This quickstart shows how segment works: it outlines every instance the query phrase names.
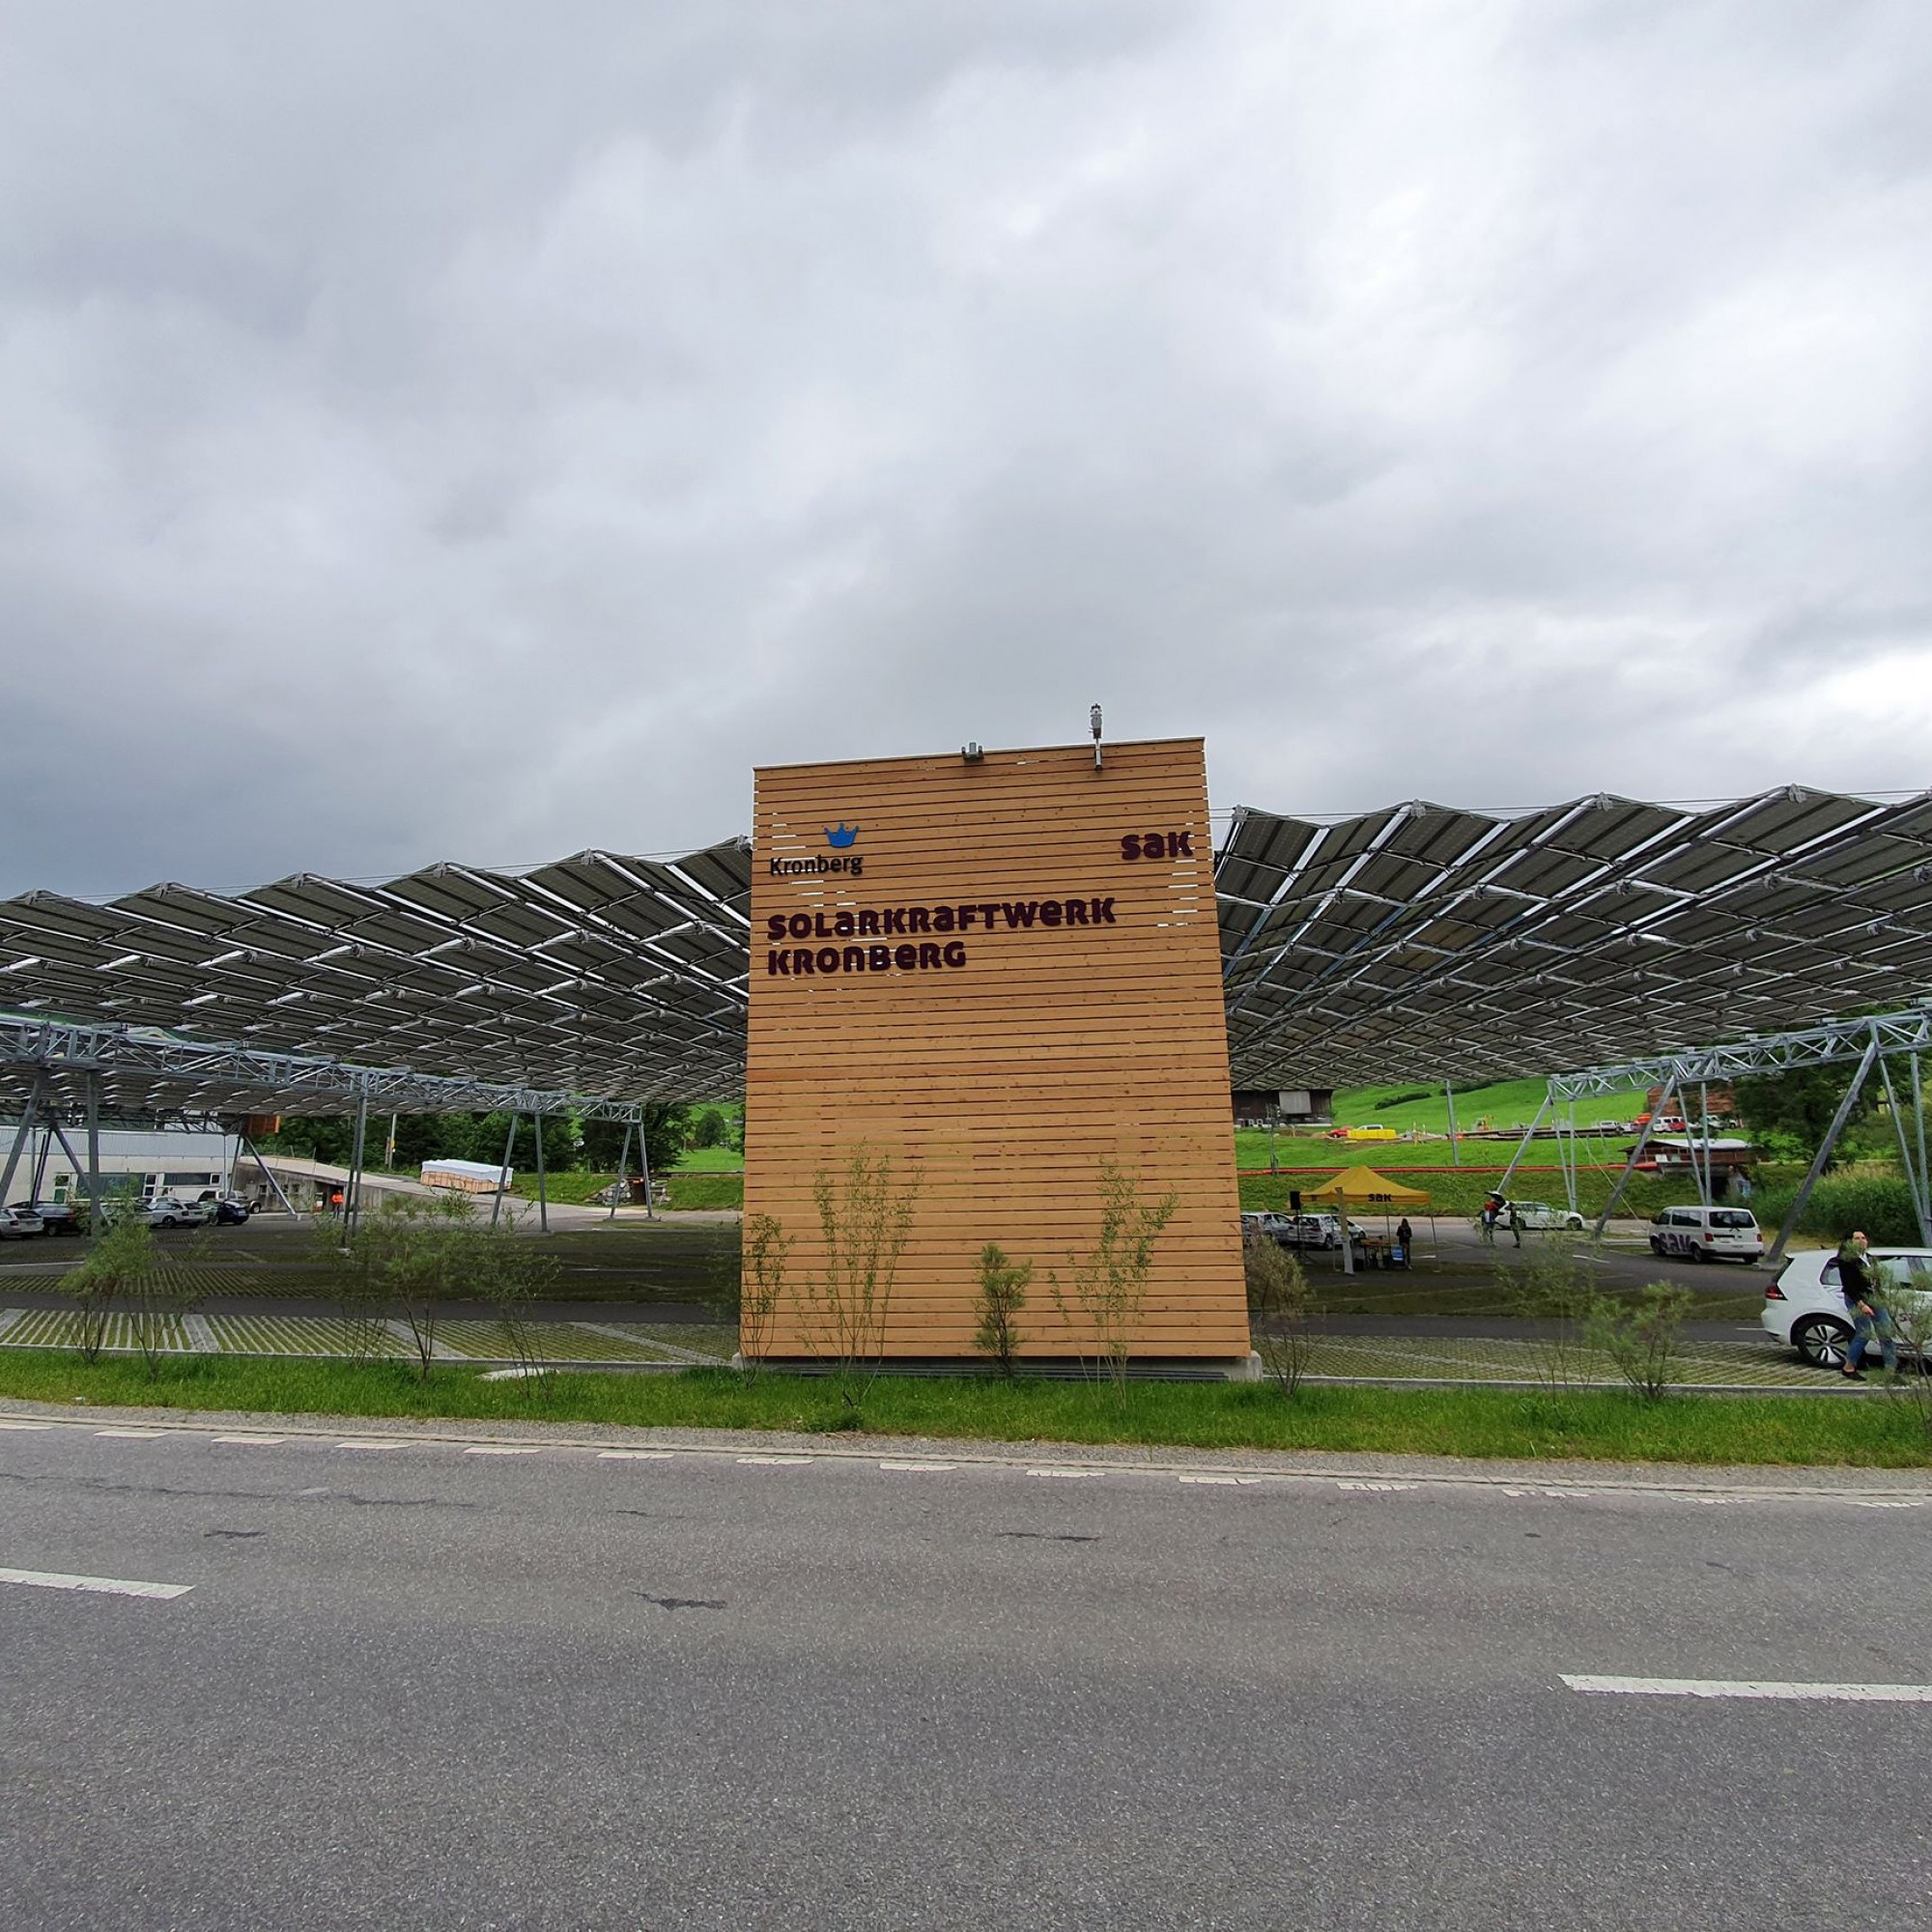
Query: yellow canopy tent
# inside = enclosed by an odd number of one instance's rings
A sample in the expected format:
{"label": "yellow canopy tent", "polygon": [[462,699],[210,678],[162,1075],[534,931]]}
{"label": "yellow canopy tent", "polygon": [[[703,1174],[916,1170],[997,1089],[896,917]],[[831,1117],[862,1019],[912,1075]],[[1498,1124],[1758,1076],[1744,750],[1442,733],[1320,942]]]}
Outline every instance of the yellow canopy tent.
{"label": "yellow canopy tent", "polygon": [[[1365,1166],[1348,1167],[1318,1187],[1304,1191],[1304,1200],[1311,1204],[1335,1207],[1346,1218],[1351,1209],[1380,1209],[1386,1218],[1393,1210],[1429,1209],[1430,1199],[1426,1191],[1398,1182]],[[1345,1271],[1353,1273],[1353,1242],[1346,1237],[1342,1243]]]}
{"label": "yellow canopy tent", "polygon": [[1387,1208],[1428,1208],[1430,1199],[1426,1191],[1396,1181],[1365,1166],[1346,1168],[1327,1181],[1304,1194],[1304,1200],[1337,1207]]}

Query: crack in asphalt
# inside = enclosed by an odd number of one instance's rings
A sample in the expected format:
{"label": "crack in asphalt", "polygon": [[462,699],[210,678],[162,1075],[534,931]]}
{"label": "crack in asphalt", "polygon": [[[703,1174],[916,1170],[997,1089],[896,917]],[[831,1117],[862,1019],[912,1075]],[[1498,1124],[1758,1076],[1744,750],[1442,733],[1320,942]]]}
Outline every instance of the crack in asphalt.
{"label": "crack in asphalt", "polygon": [[710,1611],[719,1611],[726,1607],[725,1600],[710,1600],[687,1599],[666,1596],[662,1597],[640,1592],[641,1600],[668,1611],[683,1609],[698,1609]]}

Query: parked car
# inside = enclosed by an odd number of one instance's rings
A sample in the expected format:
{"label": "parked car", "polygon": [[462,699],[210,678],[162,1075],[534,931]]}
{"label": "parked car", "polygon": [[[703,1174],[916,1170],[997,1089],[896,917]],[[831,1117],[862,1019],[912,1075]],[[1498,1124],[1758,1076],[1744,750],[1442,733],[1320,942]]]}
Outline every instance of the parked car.
{"label": "parked car", "polygon": [[[1760,1322],[1776,1338],[1792,1346],[1805,1361],[1820,1367],[1841,1366],[1852,1333],[1852,1321],[1844,1301],[1835,1249],[1819,1249],[1796,1253],[1786,1263],[1776,1281],[1766,1289]],[[1932,1308],[1932,1249],[1872,1248],[1869,1259],[1886,1266],[1895,1286],[1893,1294],[1903,1293],[1923,1307]]]}
{"label": "parked car", "polygon": [[49,1235],[80,1233],[81,1219],[73,1205],[64,1202],[22,1201],[12,1204],[14,1208],[38,1215],[43,1225],[43,1232]]}
{"label": "parked car", "polygon": [[15,1206],[0,1208],[0,1238],[26,1238],[39,1236],[44,1232],[44,1224],[41,1216],[29,1208]]}
{"label": "parked car", "polygon": [[1690,1206],[1667,1208],[1654,1216],[1649,1238],[1650,1251],[1659,1256],[1674,1255],[1703,1262],[1719,1259],[1737,1259],[1749,1263],[1761,1259],[1766,1243],[1752,1214],[1745,1208]]}
{"label": "parked car", "polygon": [[245,1224],[253,1211],[252,1203],[239,1197],[227,1196],[215,1199],[213,1204],[214,1209],[213,1220],[220,1225],[237,1225]]}
{"label": "parked car", "polygon": [[1501,1210],[1500,1225],[1508,1227],[1514,1222],[1525,1232],[1581,1232],[1587,1223],[1580,1212],[1558,1208],[1538,1199],[1505,1202]]}
{"label": "parked car", "polygon": [[[1343,1240],[1339,1216],[1324,1212],[1294,1214],[1269,1211],[1244,1213],[1241,1218],[1244,1236],[1258,1235],[1276,1240],[1280,1245],[1295,1249],[1339,1249]],[[1358,1240],[1365,1236],[1365,1229],[1350,1220],[1350,1227],[1352,1237]]]}

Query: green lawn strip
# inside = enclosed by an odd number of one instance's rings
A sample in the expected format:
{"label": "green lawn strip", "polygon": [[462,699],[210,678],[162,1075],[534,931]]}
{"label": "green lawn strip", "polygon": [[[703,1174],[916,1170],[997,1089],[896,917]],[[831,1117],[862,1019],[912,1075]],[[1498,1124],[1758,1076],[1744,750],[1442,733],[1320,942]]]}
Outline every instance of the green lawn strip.
{"label": "green lawn strip", "polygon": [[[1025,1443],[1125,1444],[1220,1450],[1341,1451],[1506,1459],[1918,1467],[1932,1465],[1932,1441],[1909,1406],[1879,1395],[1801,1398],[1675,1396],[1651,1406],[1623,1393],[1305,1387],[1293,1401],[1268,1384],[1133,1384],[1122,1397],[1106,1386],[1019,1379],[881,1378],[864,1395],[861,1412],[866,1433]],[[504,1423],[543,1420],[649,1427],[839,1431],[846,1415],[836,1387],[821,1379],[769,1375],[749,1385],[726,1369],[646,1376],[558,1374],[545,1385],[483,1381],[475,1371],[440,1366],[425,1384],[401,1366],[196,1357],[164,1361],[152,1378],[141,1361],[118,1358],[88,1366],[71,1354],[18,1351],[0,1356],[0,1395],[43,1402],[349,1417],[409,1417]]]}
{"label": "green lawn strip", "polygon": [[674,1173],[667,1179],[668,1206],[673,1209],[711,1209],[743,1208],[744,1179],[742,1170],[734,1173]]}
{"label": "green lawn strip", "polygon": [[672,1175],[720,1172],[742,1174],[745,1156],[741,1151],[726,1147],[686,1149],[677,1163]]}

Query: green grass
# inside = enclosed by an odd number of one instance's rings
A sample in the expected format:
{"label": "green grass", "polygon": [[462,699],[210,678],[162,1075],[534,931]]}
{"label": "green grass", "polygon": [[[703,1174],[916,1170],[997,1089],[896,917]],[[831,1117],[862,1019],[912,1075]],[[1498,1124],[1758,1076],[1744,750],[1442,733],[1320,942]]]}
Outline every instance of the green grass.
{"label": "green grass", "polygon": [[[1446,1134],[1448,1130],[1448,1104],[1438,1084],[1425,1097],[1378,1108],[1375,1102],[1429,1085],[1419,1081],[1339,1090],[1334,1094],[1333,1113],[1337,1125],[1385,1124],[1401,1130],[1415,1128]],[[1522,1129],[1534,1118],[1546,1095],[1546,1082],[1538,1078],[1496,1082],[1456,1093],[1456,1112],[1459,1130],[1466,1132],[1484,1125],[1493,1129]],[[1577,1102],[1576,1116],[1579,1126],[1604,1121],[1628,1122],[1644,1108],[1644,1094],[1639,1089]]]}
{"label": "green grass", "polygon": [[743,1171],[689,1174],[679,1171],[667,1178],[668,1205],[672,1209],[713,1209],[742,1208],[744,1192]]}
{"label": "green grass", "polygon": [[[1393,1178],[1428,1193],[1431,1208],[1409,1210],[1411,1220],[1420,1223],[1432,1209],[1441,1218],[1473,1216],[1480,1208],[1486,1193],[1500,1183],[1501,1169],[1455,1170],[1445,1168],[1423,1175],[1394,1173]],[[1316,1173],[1265,1175],[1243,1174],[1237,1184],[1242,1210],[1286,1209],[1291,1187],[1306,1193],[1347,1163],[1337,1158]],[[1618,1208],[1619,1215],[1647,1217],[1662,1206],[1695,1201],[1695,1186],[1686,1178],[1663,1179],[1642,1175],[1634,1177]],[[1508,1190],[1516,1199],[1538,1199],[1559,1208],[1566,1206],[1561,1175],[1520,1168]],[[1587,1215],[1594,1215],[1606,1200],[1619,1168],[1581,1167],[1577,1177],[1578,1208]],[[1379,1214],[1365,1216],[1357,1209],[1355,1218],[1379,1225]],[[1381,1172],[1385,1164],[1369,1162]]]}
{"label": "green grass", "polygon": [[676,1164],[673,1174],[711,1173],[742,1173],[744,1166],[743,1152],[730,1148],[687,1149]]}
{"label": "green grass", "polygon": [[[1473,1458],[1915,1467],[1932,1465],[1932,1440],[1908,1405],[1877,1395],[1782,1399],[1674,1396],[1655,1406],[1619,1394],[1308,1387],[1291,1401],[1270,1385],[1135,1383],[1121,1397],[1105,1386],[1024,1380],[880,1378],[862,1398],[864,1432],[997,1441],[1430,1454]],[[749,1385],[725,1369],[645,1376],[557,1375],[548,1388],[482,1380],[475,1372],[440,1366],[426,1384],[396,1365],[270,1362],[207,1357],[165,1363],[152,1379],[140,1362],[113,1358],[89,1367],[69,1353],[20,1351],[0,1356],[0,1394],[39,1402],[355,1417],[409,1417],[517,1424],[536,1420],[659,1426],[844,1432],[845,1409],[826,1380],[769,1375]]]}

